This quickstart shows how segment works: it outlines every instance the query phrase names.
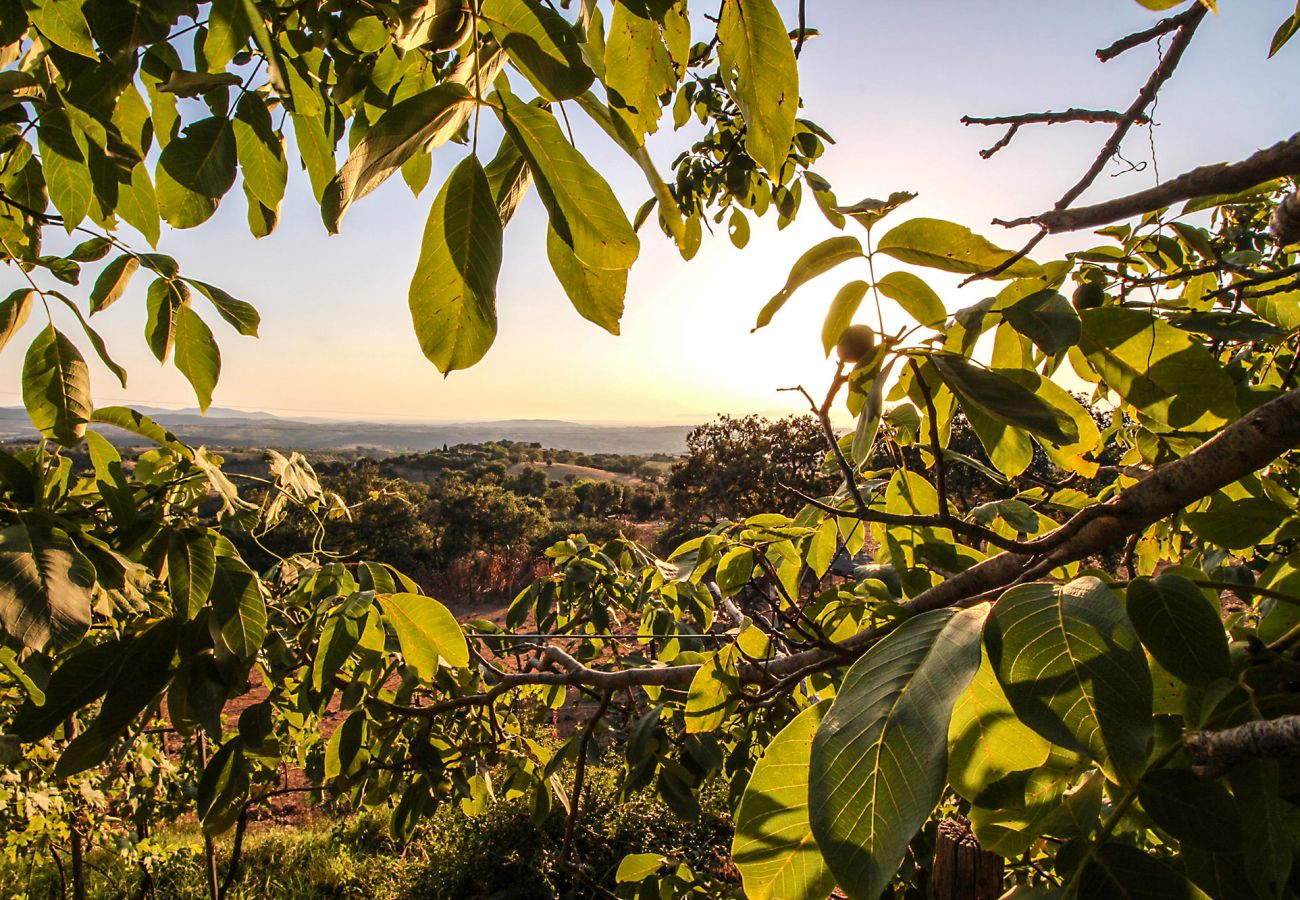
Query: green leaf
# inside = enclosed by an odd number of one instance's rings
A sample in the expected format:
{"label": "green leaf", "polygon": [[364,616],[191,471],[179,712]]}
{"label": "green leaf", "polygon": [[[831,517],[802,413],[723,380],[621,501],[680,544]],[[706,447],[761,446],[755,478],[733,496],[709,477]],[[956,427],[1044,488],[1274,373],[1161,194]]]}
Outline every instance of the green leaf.
{"label": "green leaf", "polygon": [[[1005,262],[1012,254],[962,226],[946,221],[928,218],[915,218],[907,221],[886,232],[876,249],[904,262],[955,273],[976,274],[989,270]],[[999,278],[1029,277],[1041,274],[1041,268],[1031,260],[1021,259],[1000,274]]]}
{"label": "green leaf", "polygon": [[217,88],[241,85],[242,78],[234,73],[220,72],[195,72],[178,69],[171,72],[167,80],[158,85],[158,90],[188,98],[194,98]]}
{"label": "green leaf", "polygon": [[[82,643],[61,656],[46,686],[44,703],[38,706],[30,700],[24,702],[13,718],[10,727],[26,744],[40,741],[57,731],[71,715],[95,701],[108,690],[122,667],[132,643],[131,638],[107,640],[99,644]],[[87,600],[87,623],[89,605]]]}
{"label": "green leaf", "polygon": [[220,199],[234,183],[237,169],[237,147],[231,121],[223,117],[208,117],[187,126],[183,134],[165,146],[159,158],[156,170],[157,201],[162,218],[175,228],[190,228],[205,222],[217,209]]}
{"label": "green leaf", "polygon": [[221,834],[234,825],[244,805],[249,788],[248,766],[243,753],[243,742],[238,736],[225,743],[210,759],[200,778],[196,801],[197,811],[204,833],[210,835]]}
{"label": "green leaf", "polygon": [[326,745],[324,764],[324,774],[326,779],[355,775],[365,767],[371,757],[367,743],[368,731],[365,709],[356,709],[349,714],[330,737]]}
{"label": "green leaf", "polygon": [[575,98],[591,86],[595,75],[583,60],[575,30],[559,13],[546,5],[525,0],[484,0],[479,14],[516,67],[544,99],[554,101]]}
{"label": "green leaf", "polygon": [[271,115],[264,99],[254,92],[245,92],[239,101],[232,124],[240,169],[248,192],[264,206],[273,210],[278,208],[283,197],[287,180],[288,165],[281,140],[274,130]]}
{"label": "green leaf", "polygon": [[968,412],[976,411],[1013,428],[1020,428],[1059,445],[1067,445],[1079,440],[1078,427],[1072,418],[1063,411],[1047,403],[1025,387],[996,372],[978,367],[958,355],[936,354],[929,359]]}
{"label": "green leaf", "polygon": [[216,558],[213,538],[206,531],[198,529],[171,532],[169,536],[166,556],[167,564],[167,580],[175,612],[185,619],[193,619],[207,602],[216,576]]}
{"label": "green leaf", "polygon": [[109,307],[122,296],[132,276],[140,267],[139,259],[133,255],[124,253],[107,264],[96,279],[89,296],[92,315]]}
{"label": "green leaf", "polygon": [[221,363],[219,350],[211,331],[199,316],[188,304],[177,309],[175,324],[175,365],[192,385],[195,391],[201,413],[206,413],[211,403],[212,393],[220,374]]}
{"label": "green leaf", "polygon": [[1005,696],[988,655],[984,652],[979,670],[969,686],[955,704],[949,729],[948,780],[954,790],[972,804],[991,807],[1014,803],[1018,792],[1021,799],[1029,776],[1045,766],[1053,754],[1053,745],[1020,721]]}
{"label": "green leaf", "polygon": [[86,729],[65,748],[54,769],[54,777],[63,778],[102,764],[115,743],[167,686],[176,654],[180,623],[170,619],[164,619],[149,626],[134,637],[120,669],[105,696],[97,716]]}
{"label": "green leaf", "polygon": [[108,352],[107,347],[102,337],[88,322],[74,301],[58,291],[46,291],[47,295],[57,298],[72,312],[79,322],[101,361],[118,379],[123,388],[126,388],[127,376],[126,370],[112,359]]}
{"label": "green leaf", "polygon": [[935,610],[908,620],[865,653],[846,675],[813,741],[809,779],[809,818],[816,841],[839,886],[853,898],[876,898],[888,887],[904,857],[909,843],[936,806],[946,785],[947,739],[951,709],[979,668],[979,633],[986,605],[967,610]]}
{"label": "green leaf", "polygon": [[732,858],[741,875],[746,896],[755,900],[825,900],[836,884],[814,840],[809,822],[809,764],[814,736],[830,704],[823,702],[802,711],[774,737],[755,766],[736,814]]}
{"label": "green leaf", "polygon": [[1081,900],[1178,900],[1211,900],[1205,894],[1183,876],[1141,850],[1126,844],[1110,842],[1103,844],[1081,871],[1075,896]]}
{"label": "green leaf", "polygon": [[37,296],[36,291],[28,288],[20,288],[9,294],[0,304],[0,351],[4,348],[10,340],[23,326],[26,322],[32,306],[32,298]]}
{"label": "green leaf", "polygon": [[733,706],[740,689],[733,656],[727,649],[711,656],[702,664],[690,683],[684,713],[686,732],[690,734],[711,733],[719,729]]}
{"label": "green leaf", "polygon": [[1038,583],[1015,587],[1003,594],[995,606],[985,631],[988,653],[1009,702],[1022,722],[1051,742],[1075,751],[1087,753],[1122,784],[1132,785],[1144,769],[1152,730],[1153,690],[1151,676],[1137,636],[1117,596],[1102,581],[1089,575],[1062,586]]}
{"label": "green leaf", "polygon": [[61,109],[53,108],[42,114],[37,133],[43,171],[51,202],[63,217],[65,228],[70,232],[81,223],[90,210],[94,195],[94,187],[85,156],[73,135],[67,116]]}
{"label": "green leaf", "polygon": [[867,198],[847,206],[836,206],[833,211],[840,216],[849,216],[869,230],[881,219],[917,196],[916,192],[904,191],[893,191],[886,200]]}
{"label": "green leaf", "polygon": [[52,644],[63,647],[76,643],[89,629],[96,577],[93,565],[76,547],[64,531],[21,520],[0,531],[0,627],[6,635],[24,647],[40,651]]}
{"label": "green leaf", "polygon": [[661,96],[672,90],[678,79],[670,55],[661,35],[661,26],[646,6],[615,2],[603,59],[605,69],[602,79],[617,114],[639,135],[651,134],[658,129]]}
{"label": "green leaf", "polygon": [[77,0],[26,0],[25,5],[29,21],[55,45],[84,57],[97,58],[92,39],[90,28],[82,8],[82,3]]}
{"label": "green leaf", "polygon": [[777,182],[793,141],[799,98],[799,80],[797,63],[785,24],[771,0],[724,0],[717,29],[719,70],[727,91],[740,109],[746,127],[745,151]]}
{"label": "green leaf", "polygon": [[432,204],[422,241],[420,259],[409,289],[409,307],[422,351],[444,374],[473,365],[486,353],[496,335],[496,283],[502,260],[502,228],[497,204],[477,156],[470,155],[453,170]]}
{"label": "green leaf", "polygon": [[92,408],[88,368],[77,348],[51,324],[39,334],[29,347],[22,372],[22,389],[24,402],[32,422],[43,435],[66,446],[73,446],[81,439]]}
{"label": "green leaf", "polygon": [[311,686],[318,692],[327,690],[332,677],[338,674],[355,649],[361,636],[364,620],[336,611],[328,617],[320,632],[311,669]]}
{"label": "green leaf", "polygon": [[18,660],[16,652],[8,647],[0,647],[0,664],[14,681],[21,685],[22,691],[26,696],[24,700],[38,706],[46,704],[46,694]]}
{"label": "green leaf", "polygon": [[245,48],[253,31],[239,0],[214,0],[207,17],[207,33],[203,45],[203,57],[209,68],[215,70],[223,70],[240,50]]}
{"label": "green leaf", "polygon": [[96,485],[118,528],[125,528],[133,524],[137,509],[131,485],[127,480],[119,453],[108,440],[94,430],[87,430],[84,437],[95,474]]}
{"label": "green leaf", "polygon": [[431,681],[438,668],[440,658],[453,668],[463,668],[469,664],[468,646],[463,633],[451,612],[435,599],[410,593],[396,593],[378,597],[388,622],[396,634],[406,662],[415,670],[422,681]]}
{"label": "green leaf", "polygon": [[1165,574],[1152,578],[1140,578],[1131,582],[1126,593],[1127,613],[1143,643],[1161,666],[1187,684],[1204,684],[1229,675],[1229,653],[1226,633],[1218,613],[1201,589],[1187,579],[1175,574]]}
{"label": "green leaf", "polygon": [[662,855],[654,853],[627,854],[621,860],[615,874],[615,880],[617,884],[638,883],[659,872],[670,861]]}
{"label": "green leaf", "polygon": [[1282,22],[1275,33],[1271,42],[1268,57],[1272,58],[1277,52],[1281,50],[1300,29],[1300,3],[1297,3],[1296,11],[1289,17]]}
{"label": "green leaf", "polygon": [[182,282],[160,277],[151,282],[146,295],[146,309],[147,315],[145,331],[146,340],[155,357],[161,362],[165,362],[171,351],[174,340],[178,310],[188,304],[188,290]]}
{"label": "green leaf", "polygon": [[220,631],[221,640],[229,651],[242,660],[252,660],[261,648],[267,632],[267,610],[258,579],[248,568],[237,560],[219,558],[211,593],[211,606]]}
{"label": "green leaf", "polygon": [[579,314],[615,335],[619,334],[628,277],[628,268],[597,268],[584,264],[559,236],[554,228],[548,228],[546,248],[549,261],[567,296]]}
{"label": "green leaf", "polygon": [[822,341],[825,353],[828,357],[851,322],[864,296],[870,285],[866,281],[854,280],[845,285],[838,291],[829,308],[822,330]]}
{"label": "green leaf", "polygon": [[770,323],[775,314],[798,288],[817,276],[847,261],[865,256],[860,242],[857,238],[849,236],[836,236],[821,242],[806,252],[795,262],[782,289],[772,297],[759,313],[753,332]]}
{"label": "green leaf", "polygon": [[221,317],[242,335],[257,337],[260,322],[260,317],[257,311],[251,304],[235,298],[225,291],[213,285],[193,279],[184,280],[197,289],[211,302]]}
{"label": "green leaf", "polygon": [[532,174],[524,158],[509,135],[503,135],[497,152],[485,167],[484,171],[497,203],[499,215],[503,228],[509,223],[532,183]]}
{"label": "green leaf", "polygon": [[1082,328],[1078,314],[1066,298],[1054,290],[1049,289],[1034,293],[1003,310],[1004,317],[1016,330],[1027,337],[1045,353],[1050,356],[1061,352],[1078,343],[1082,335]]}
{"label": "green leaf", "polygon": [[1235,386],[1231,377],[1198,339],[1145,311],[1116,307],[1106,307],[1082,311],[1083,334],[1080,348],[1108,386],[1148,418],[1179,430],[1212,430],[1238,417]]}
{"label": "green leaf", "polygon": [[1293,515],[1284,504],[1265,497],[1244,497],[1232,499],[1218,493],[1213,498],[1207,510],[1183,513],[1183,521],[1196,536],[1210,543],[1229,549],[1247,549],[1263,542]]}
{"label": "green leaf", "polygon": [[322,215],[329,232],[335,233],[343,216],[351,204],[370,193],[414,155],[445,143],[467,119],[474,105],[473,96],[462,83],[446,81],[394,104],[372,124],[326,189],[322,201]]}
{"label": "green leaf", "polygon": [[1140,784],[1139,797],[1143,810],[1164,830],[1179,840],[1199,848],[1219,852],[1236,852],[1242,846],[1243,830],[1241,816],[1232,796],[1220,781],[1195,775],[1189,770],[1161,769],[1144,775]]}
{"label": "green leaf", "polygon": [[509,92],[499,92],[494,95],[505,128],[529,164],[554,231],[584,265],[598,269],[629,269],[639,254],[639,240],[608,183],[568,141],[551,113],[522,102]]}
{"label": "green leaf", "polygon": [[936,328],[946,322],[947,312],[940,298],[920,277],[908,272],[899,271],[886,274],[876,285],[881,293],[898,303],[912,318],[925,327]]}
{"label": "green leaf", "polygon": [[110,425],[145,438],[169,449],[186,458],[190,458],[194,455],[192,449],[185,445],[172,433],[147,416],[129,408],[113,406],[94,409],[89,420],[94,423]]}

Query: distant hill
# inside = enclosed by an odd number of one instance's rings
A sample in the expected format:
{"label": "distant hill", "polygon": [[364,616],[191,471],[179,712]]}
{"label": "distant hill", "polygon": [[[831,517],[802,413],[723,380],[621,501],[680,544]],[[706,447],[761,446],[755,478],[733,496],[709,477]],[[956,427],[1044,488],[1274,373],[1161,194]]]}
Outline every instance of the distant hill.
{"label": "distant hill", "polygon": [[[212,408],[205,417],[194,410],[168,410],[139,407],[140,411],[154,418],[189,444],[231,448],[273,448],[305,450],[342,450],[365,449],[381,453],[421,452],[449,445],[504,440],[538,443],[545,447],[593,453],[648,454],[685,452],[685,438],[693,426],[661,426],[589,425],[556,420],[514,420],[466,423],[400,423],[307,421],[261,413],[250,413]],[[23,408],[0,406],[0,440],[32,440],[36,435]],[[138,440],[111,428],[101,429],[114,442],[138,444]]]}

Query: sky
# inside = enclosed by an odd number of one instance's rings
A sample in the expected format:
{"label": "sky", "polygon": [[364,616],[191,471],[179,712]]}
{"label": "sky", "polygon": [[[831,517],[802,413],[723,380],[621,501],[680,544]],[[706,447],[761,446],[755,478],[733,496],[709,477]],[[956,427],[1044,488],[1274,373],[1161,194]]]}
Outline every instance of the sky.
{"label": "sky", "polygon": [[[774,213],[754,222],[749,246],[737,251],[720,228],[687,263],[652,223],[641,230],[641,255],[631,273],[621,336],[610,335],[574,312],[545,260],[545,213],[533,190],[505,232],[505,258],[498,289],[499,337],[482,363],[444,378],[420,353],[410,322],[406,296],[426,215],[439,183],[466,151],[453,145],[437,151],[430,186],[416,199],[397,177],[352,208],[337,236],[327,236],[304,174],[292,171],[278,231],[259,241],[247,234],[242,191],[235,187],[212,220],[189,232],[165,229],[158,249],[180,259],[184,274],[217,284],[259,307],[263,321],[260,340],[239,337],[213,315],[208,317],[221,344],[223,368],[213,405],[290,416],[383,420],[476,420],[542,418],[611,423],[692,424],[722,413],[783,414],[802,410],[802,399],[780,389],[801,384],[822,393],[834,372],[819,343],[821,323],[831,297],[846,280],[866,277],[865,264],[848,263],[800,290],[767,329],[751,334],[754,317],[804,250],[835,232],[808,197],[796,222],[778,233]],[[927,215],[961,222],[1012,249],[1028,236],[986,223],[1046,210],[1083,172],[1110,131],[1107,125],[1023,127],[1012,145],[985,162],[977,152],[997,140],[1002,130],[960,125],[961,115],[990,116],[1075,106],[1124,109],[1158,59],[1154,42],[1102,65],[1093,51],[1160,18],[1131,0],[914,0],[908,3],[808,0],[808,22],[822,32],[802,52],[803,112],[837,139],[814,170],[831,181],[842,204],[907,189],[920,195],[886,223]],[[1292,0],[1221,0],[1219,16],[1207,18],[1154,111],[1155,128],[1133,130],[1122,151],[1141,171],[1113,163],[1081,202],[1142,189],[1205,162],[1235,161],[1292,134],[1300,115],[1300,39],[1266,61],[1273,30],[1296,8]],[[145,278],[138,275],[126,296],[94,321],[131,377],[125,392],[96,360],[91,365],[95,402],[192,408],[194,394],[173,366],[160,367],[143,342]],[[649,193],[633,163],[575,112],[576,144],[608,179],[631,216]],[[43,322],[31,321],[0,357],[0,405],[18,405],[22,350]],[[662,173],[691,138],[666,122],[649,146]],[[983,298],[986,284],[957,291],[955,278],[926,274],[952,310]],[[1040,261],[1084,245],[1080,236],[1047,241],[1034,256]],[[0,267],[0,296],[22,285],[18,272]],[[794,3],[778,1],[787,22],[795,22]],[[486,116],[480,142],[496,147]],[[94,271],[73,295],[84,299]],[[875,320],[865,302],[859,320]]]}

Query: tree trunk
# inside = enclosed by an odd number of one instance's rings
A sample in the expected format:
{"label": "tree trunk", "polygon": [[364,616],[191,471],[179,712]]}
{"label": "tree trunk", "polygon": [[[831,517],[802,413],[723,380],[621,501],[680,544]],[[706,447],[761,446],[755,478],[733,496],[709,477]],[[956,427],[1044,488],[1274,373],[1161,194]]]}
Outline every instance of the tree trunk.
{"label": "tree trunk", "polygon": [[982,850],[966,819],[959,817],[942,821],[938,827],[934,864],[932,870],[932,900],[997,900],[1003,893],[1004,860],[998,855]]}

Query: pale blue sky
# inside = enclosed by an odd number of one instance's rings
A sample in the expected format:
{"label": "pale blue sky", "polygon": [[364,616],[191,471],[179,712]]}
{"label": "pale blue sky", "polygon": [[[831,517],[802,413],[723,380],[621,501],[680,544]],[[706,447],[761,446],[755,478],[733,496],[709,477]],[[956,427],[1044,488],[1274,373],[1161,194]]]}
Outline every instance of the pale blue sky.
{"label": "pale blue sky", "polygon": [[[797,401],[775,389],[802,382],[818,390],[831,375],[818,338],[824,307],[841,283],[866,273],[843,267],[800,291],[768,330],[749,335],[754,316],[803,249],[834,233],[809,199],[797,224],[777,234],[774,214],[755,224],[750,245],[737,252],[722,232],[706,240],[695,261],[684,263],[657,229],[643,228],[641,257],[632,272],[622,337],[612,337],[573,312],[545,262],[545,215],[533,193],[507,230],[496,345],[478,366],[445,379],[421,356],[409,322],[406,295],[427,210],[438,184],[464,151],[452,146],[436,154],[432,184],[418,200],[396,178],[349,211],[340,236],[327,237],[303,176],[293,172],[279,230],[260,242],[246,234],[242,193],[236,186],[212,221],[189,232],[164,231],[159,249],[178,257],[188,275],[214,282],[258,306],[264,319],[261,340],[241,339],[212,316],[225,361],[214,404],[291,415],[422,419],[561,418],[591,421],[694,422],[718,412],[794,411]],[[878,3],[808,0],[809,22],[824,33],[805,47],[802,68],[805,113],[837,137],[817,170],[834,183],[842,203],[906,188],[920,194],[894,221],[920,214],[958,220],[1011,247],[1022,237],[985,223],[1046,209],[1078,177],[1107,135],[1107,126],[1073,125],[1022,129],[1012,146],[985,162],[977,154],[1002,132],[960,125],[962,114],[993,115],[1079,106],[1124,108],[1156,63],[1154,43],[1102,66],[1092,55],[1096,48],[1158,19],[1131,0]],[[1203,162],[1237,159],[1295,132],[1300,114],[1300,41],[1266,62],[1267,45],[1278,23],[1295,9],[1293,0],[1221,0],[1221,14],[1206,21],[1156,110],[1155,146],[1161,175],[1168,177]],[[125,393],[97,363],[92,366],[96,401],[193,406],[190,389],[172,367],[159,368],[142,340],[144,278],[96,322],[131,377]],[[648,194],[636,168],[574,111],[578,145],[607,175],[631,215]],[[0,355],[1,405],[17,405],[22,338]],[[1146,188],[1155,176],[1149,164],[1145,171],[1099,179],[1091,197]],[[669,130],[653,139],[652,151],[663,172],[688,139]],[[935,278],[951,309],[980,298],[980,285],[957,294],[950,279]],[[1137,129],[1123,148],[1133,161],[1150,160],[1147,130]],[[20,286],[15,272],[0,269],[0,291]],[[479,141],[491,150],[496,132],[485,126]],[[1079,245],[1065,238],[1036,256]],[[779,4],[792,24],[795,4]]]}

